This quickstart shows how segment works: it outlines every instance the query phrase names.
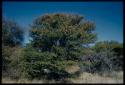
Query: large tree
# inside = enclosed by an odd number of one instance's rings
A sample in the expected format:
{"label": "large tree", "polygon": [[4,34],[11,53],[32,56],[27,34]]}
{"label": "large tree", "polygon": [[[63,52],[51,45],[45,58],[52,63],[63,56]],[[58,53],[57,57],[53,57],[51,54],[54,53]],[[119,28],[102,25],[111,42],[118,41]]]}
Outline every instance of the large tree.
{"label": "large tree", "polygon": [[[52,77],[58,77],[66,75],[64,74],[68,75],[68,71],[65,71],[72,66],[78,65],[78,64],[81,59],[80,57],[82,56],[82,51],[84,48],[84,46],[95,42],[96,38],[96,34],[94,33],[95,27],[94,23],[87,21],[82,16],[75,14],[47,14],[37,18],[33,23],[32,27],[30,31],[30,36],[31,34],[32,40],[31,42],[24,51],[23,64],[22,62],[23,72],[25,68],[25,73],[29,75],[31,77],[38,77],[44,74],[46,74],[46,70],[48,72],[47,74]],[[71,70],[73,70],[72,67]]]}

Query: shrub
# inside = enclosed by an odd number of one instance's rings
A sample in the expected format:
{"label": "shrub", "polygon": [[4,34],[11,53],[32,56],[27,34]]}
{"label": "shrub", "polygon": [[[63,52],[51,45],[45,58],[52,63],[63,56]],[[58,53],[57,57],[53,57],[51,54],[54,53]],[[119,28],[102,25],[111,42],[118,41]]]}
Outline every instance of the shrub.
{"label": "shrub", "polygon": [[2,65],[3,69],[2,70],[2,77],[8,77],[12,79],[18,79],[20,76],[20,71],[19,64],[22,50],[23,49],[17,46],[18,47],[9,47],[7,46],[2,49],[3,52],[2,53],[3,58],[2,62],[3,60]]}
{"label": "shrub", "polygon": [[121,62],[116,62],[118,59],[114,52],[112,51],[107,50],[105,51],[101,52],[103,51],[97,53],[88,55],[84,55],[82,58],[83,62],[82,60],[83,64],[82,62],[82,71],[85,71],[93,73],[99,73],[110,72],[115,71],[122,68],[119,64]]}

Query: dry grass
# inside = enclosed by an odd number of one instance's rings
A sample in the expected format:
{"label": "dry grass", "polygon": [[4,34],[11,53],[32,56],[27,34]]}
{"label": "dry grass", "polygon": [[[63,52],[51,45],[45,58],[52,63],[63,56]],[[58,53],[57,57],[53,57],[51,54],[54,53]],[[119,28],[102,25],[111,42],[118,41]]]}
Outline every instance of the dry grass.
{"label": "dry grass", "polygon": [[101,76],[97,74],[93,74],[85,72],[81,74],[79,78],[75,79],[71,79],[72,82],[75,83],[123,83],[123,72],[117,72],[119,73],[114,72],[109,76],[110,75]]}
{"label": "dry grass", "polygon": [[[69,81],[75,83],[118,83],[116,84],[121,83],[123,83],[123,72],[112,72],[112,74],[110,76],[106,74],[107,75],[101,76],[97,74],[93,74],[85,72],[83,73],[79,76],[79,77],[74,79],[72,78],[66,79]],[[32,80],[23,79],[15,80],[11,80],[7,78],[3,78],[2,81],[2,83],[60,83],[59,81],[51,80],[52,81],[48,80],[43,80],[45,79],[38,80],[34,80],[30,81]],[[61,83],[65,83],[66,82],[61,82]]]}
{"label": "dry grass", "polygon": [[80,70],[80,67],[76,65],[72,65],[74,66],[68,66],[66,69],[65,68],[66,72],[70,73],[74,73]]}
{"label": "dry grass", "polygon": [[[6,84],[16,83],[20,84],[23,83],[27,84],[32,83],[55,83],[55,81],[54,80],[48,81],[50,80],[43,80],[45,79],[41,80],[43,79],[39,80],[35,80],[35,79],[31,81],[32,80],[22,79],[16,80],[12,80],[7,78],[3,78],[2,81],[3,85],[4,84],[8,83]],[[57,81],[57,83],[58,83],[58,82]]]}

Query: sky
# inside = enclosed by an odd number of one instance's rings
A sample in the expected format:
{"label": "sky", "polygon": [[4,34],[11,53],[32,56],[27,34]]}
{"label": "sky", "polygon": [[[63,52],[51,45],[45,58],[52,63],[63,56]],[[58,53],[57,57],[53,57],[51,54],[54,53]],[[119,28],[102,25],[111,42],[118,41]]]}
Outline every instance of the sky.
{"label": "sky", "polygon": [[2,16],[6,18],[10,19],[16,22],[22,27],[25,32],[25,38],[24,43],[28,43],[29,42],[28,29],[30,29],[30,26],[35,19],[40,16],[49,13],[66,13],[79,14],[84,16],[86,20],[88,20],[94,22],[96,26],[95,33],[96,31],[97,35],[98,40],[96,41],[112,40],[119,41],[117,42],[123,43],[123,3],[121,2],[3,2],[2,5]]}

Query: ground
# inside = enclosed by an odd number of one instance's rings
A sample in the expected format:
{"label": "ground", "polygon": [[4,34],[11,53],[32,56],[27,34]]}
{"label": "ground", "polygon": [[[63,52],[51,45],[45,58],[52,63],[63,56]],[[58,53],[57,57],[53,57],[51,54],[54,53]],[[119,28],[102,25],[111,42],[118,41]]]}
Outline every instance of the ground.
{"label": "ground", "polygon": [[[93,74],[85,72],[82,72],[80,76],[74,79],[75,78],[64,79],[66,80],[62,82],[61,80],[61,83],[65,83],[65,81],[67,81],[71,83],[117,83],[118,84],[123,83],[123,72],[113,72],[109,75],[105,74],[102,76],[101,76],[97,74]],[[6,78],[2,78],[2,83],[60,83],[60,81],[51,80],[53,81],[43,79],[39,80],[35,80],[35,79],[31,81],[26,79],[13,80]]]}

